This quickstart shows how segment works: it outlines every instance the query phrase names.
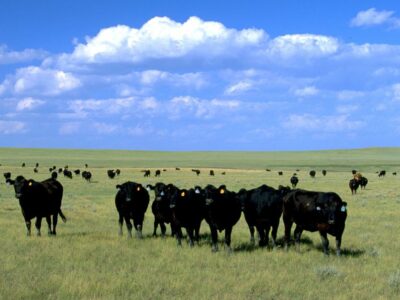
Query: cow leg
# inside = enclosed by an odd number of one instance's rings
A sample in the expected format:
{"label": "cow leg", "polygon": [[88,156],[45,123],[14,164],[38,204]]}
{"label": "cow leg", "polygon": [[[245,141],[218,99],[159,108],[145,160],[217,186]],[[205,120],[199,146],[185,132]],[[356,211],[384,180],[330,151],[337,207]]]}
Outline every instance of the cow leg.
{"label": "cow leg", "polygon": [[300,226],[296,226],[295,230],[294,231],[294,235],[296,247],[296,249],[299,253],[300,251],[300,240],[302,233],[303,230],[302,229]]}
{"label": "cow leg", "polygon": [[[52,228],[53,226],[52,234],[55,235],[56,235],[56,228],[58,221],[58,215],[57,213],[53,215],[53,223]],[[66,221],[65,216],[62,216],[63,221],[65,219]]]}
{"label": "cow leg", "polygon": [[212,241],[212,252],[217,252],[218,250],[218,234],[217,230],[214,226],[210,226],[211,235]]}
{"label": "cow leg", "polygon": [[254,233],[255,231],[254,226],[249,225],[248,228],[249,226],[250,236],[250,242],[253,246],[255,243]]}
{"label": "cow leg", "polygon": [[272,227],[271,235],[272,239],[272,245],[274,249],[276,248],[276,244],[277,234],[279,223],[278,224],[274,224]]}
{"label": "cow leg", "polygon": [[166,226],[164,222],[160,222],[159,225],[160,223],[161,233],[162,237],[165,238],[166,230]]}
{"label": "cow leg", "polygon": [[200,223],[196,224],[194,231],[195,240],[197,243],[198,244],[199,244],[200,238],[200,233],[199,235],[201,223],[199,222]]}
{"label": "cow leg", "polygon": [[287,218],[284,217],[283,220],[284,220],[285,232],[284,241],[284,245],[286,252],[288,249],[288,245],[290,241],[291,228],[293,224],[293,222]]}
{"label": "cow leg", "polygon": [[172,223],[172,221],[170,226],[171,230],[171,236],[175,236],[176,232],[176,228],[175,227]]}
{"label": "cow leg", "polygon": [[26,219],[25,218],[25,222],[27,229],[27,236],[31,236],[31,221]]}
{"label": "cow leg", "polygon": [[136,238],[141,239],[143,238],[142,231],[142,223],[139,222],[134,220],[134,224],[136,232]]}
{"label": "cow leg", "polygon": [[231,243],[231,239],[232,227],[227,227],[225,230],[225,247],[228,252],[232,252],[231,245],[230,247]]}
{"label": "cow leg", "polygon": [[257,225],[259,226],[256,226],[259,237],[259,247],[264,247],[265,245],[265,234],[264,229],[261,225]]}
{"label": "cow leg", "polygon": [[189,246],[192,248],[194,245],[194,231],[193,227],[188,227],[190,228],[186,228],[186,231],[189,238]]}
{"label": "cow leg", "polygon": [[156,231],[157,233],[158,222],[156,219],[154,222],[153,236],[156,237],[157,235],[157,234]]}
{"label": "cow leg", "polygon": [[51,215],[47,215],[46,217],[46,221],[48,226],[48,234],[49,236],[52,235],[51,220]]}
{"label": "cow leg", "polygon": [[336,255],[339,256],[341,255],[341,237],[342,239],[341,235],[338,235],[336,238]]}
{"label": "cow leg", "polygon": [[41,231],[40,233],[41,225],[42,217],[37,217],[36,219],[35,226],[37,230],[37,236],[41,236]]}
{"label": "cow leg", "polygon": [[269,225],[267,225],[265,231],[265,246],[267,246],[268,248],[269,244],[269,235],[271,226]]}
{"label": "cow leg", "polygon": [[122,230],[123,224],[123,218],[122,214],[119,214],[119,217],[118,222],[119,228],[118,235],[121,236],[122,236],[123,232]]}
{"label": "cow leg", "polygon": [[325,255],[329,255],[329,241],[327,237],[327,233],[325,232],[321,232],[320,230],[320,233],[323,249]]}
{"label": "cow leg", "polygon": [[177,243],[178,246],[182,246],[181,240],[183,236],[181,226],[175,226],[176,232],[175,230],[176,235]]}
{"label": "cow leg", "polygon": [[132,238],[132,227],[133,227],[129,217],[127,216],[124,217],[124,218],[128,232],[128,238]]}

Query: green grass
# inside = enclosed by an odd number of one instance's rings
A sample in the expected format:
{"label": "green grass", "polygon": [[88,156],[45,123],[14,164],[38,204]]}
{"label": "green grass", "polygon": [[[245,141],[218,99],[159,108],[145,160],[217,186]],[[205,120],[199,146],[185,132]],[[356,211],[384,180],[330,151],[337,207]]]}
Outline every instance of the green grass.
{"label": "green grass", "polygon": [[[159,152],[23,149],[2,148],[0,152],[1,173],[11,171],[14,177],[19,174],[38,180],[49,178],[48,168],[54,165],[61,167],[68,164],[70,169],[81,168],[87,162],[93,174],[93,183],[89,184],[80,178],[59,179],[64,186],[63,210],[68,219],[67,224],[59,223],[57,237],[25,237],[26,230],[17,200],[11,187],[5,185],[2,178],[0,186],[0,299],[210,299],[330,299],[398,299],[400,295],[400,244],[397,239],[400,228],[400,177],[392,176],[390,172],[399,171],[400,148],[301,152]],[[343,256],[339,258],[332,255],[328,258],[323,256],[319,234],[304,232],[300,254],[291,248],[287,253],[280,248],[274,251],[249,246],[248,230],[243,217],[234,228],[232,238],[233,254],[226,253],[221,245],[219,253],[211,253],[207,224],[203,222],[201,231],[203,235],[200,245],[191,250],[185,242],[180,249],[173,238],[152,238],[153,218],[150,207],[146,215],[143,240],[127,240],[125,226],[123,238],[118,237],[117,215],[114,203],[115,185],[131,179],[143,183],[170,182],[182,187],[211,184],[218,185],[224,183],[231,190],[256,187],[264,183],[276,187],[280,184],[288,185],[290,177],[297,168],[300,181],[299,187],[312,190],[337,192],[349,206],[349,214],[343,239]],[[348,185],[352,168],[359,170],[369,179],[368,187],[352,197]],[[167,169],[158,180],[154,177],[144,179],[140,169]],[[106,175],[107,168],[121,168],[121,177],[110,181]],[[385,178],[379,178],[375,172],[385,168],[388,173]],[[35,162],[40,162],[39,174],[32,173]],[[311,179],[308,173],[312,168],[317,171],[316,179]],[[191,171],[192,166],[203,171],[198,177]],[[216,170],[216,177],[207,176],[210,168]],[[283,225],[281,221],[278,237],[283,237]],[[334,238],[329,236],[332,252],[334,247]],[[329,172],[325,178],[321,173],[322,168]],[[23,161],[27,164],[27,168],[20,168]],[[276,175],[282,169],[284,176]]]}

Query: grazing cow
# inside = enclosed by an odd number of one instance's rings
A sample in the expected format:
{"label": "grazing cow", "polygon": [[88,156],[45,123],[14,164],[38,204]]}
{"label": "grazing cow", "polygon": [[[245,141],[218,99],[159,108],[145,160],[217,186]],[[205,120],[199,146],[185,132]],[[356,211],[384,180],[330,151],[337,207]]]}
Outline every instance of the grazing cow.
{"label": "grazing cow", "polygon": [[33,173],[38,173],[38,168],[36,166],[33,171],[35,172]]}
{"label": "grazing cow", "polygon": [[340,256],[340,251],[342,236],[345,226],[345,222],[347,215],[347,203],[343,201],[336,193],[330,192],[327,193],[302,190],[293,190],[286,195],[283,199],[283,219],[285,226],[285,249],[287,249],[290,238],[292,224],[295,223],[296,227],[294,231],[295,242],[299,251],[300,247],[300,240],[303,230],[314,232],[319,231],[322,242],[324,254],[328,255],[329,242],[327,238],[328,233],[336,237],[336,254]]}
{"label": "grazing cow", "polygon": [[271,170],[267,168],[266,171],[268,172],[272,171]]}
{"label": "grazing cow", "polygon": [[211,176],[215,176],[214,170],[210,170],[209,175]]}
{"label": "grazing cow", "polygon": [[151,171],[149,170],[141,170],[143,171],[140,171],[144,173],[144,177],[150,177],[151,173]]}
{"label": "grazing cow", "polygon": [[88,164],[86,162],[85,164],[85,168],[88,168]]}
{"label": "grazing cow", "polygon": [[279,176],[282,176],[283,174],[282,170],[281,172],[280,170],[278,173]]}
{"label": "grazing cow", "polygon": [[181,245],[182,233],[182,227],[186,228],[187,235],[189,239],[190,248],[194,246],[194,240],[199,241],[199,232],[201,223],[205,216],[205,193],[200,187],[196,187],[193,189],[178,189],[174,190],[174,193],[171,198],[170,207],[172,211],[172,220],[176,233],[178,245]]}
{"label": "grazing cow", "polygon": [[107,174],[110,179],[113,179],[114,178],[116,174],[114,170],[107,170]]}
{"label": "grazing cow", "polygon": [[[15,195],[19,202],[26,225],[27,229],[27,235],[31,236],[31,219],[36,218],[35,226],[37,230],[37,235],[40,236],[41,222],[43,217],[45,217],[48,225],[48,235],[56,235],[56,228],[59,214],[65,223],[66,219],[61,210],[61,205],[63,193],[63,186],[56,180],[51,178],[41,182],[37,182],[31,179],[27,180],[22,176],[18,176],[15,180],[8,179],[8,182],[14,186]],[[53,217],[51,221],[51,216]]]}
{"label": "grazing cow", "polygon": [[268,246],[269,242],[269,234],[271,227],[272,246],[275,247],[276,243],[277,232],[281,215],[282,215],[283,197],[290,191],[289,187],[281,187],[277,190],[266,185],[259,186],[260,187],[247,191],[243,189],[239,191],[238,196],[241,202],[242,209],[251,234],[250,242],[254,244],[254,227],[256,227],[259,238],[259,246],[261,247]]}
{"label": "grazing cow", "polygon": [[359,180],[361,189],[365,189],[365,188],[368,183],[368,179],[365,177],[361,177]]}
{"label": "grazing cow", "polygon": [[156,170],[155,173],[155,177],[159,177],[161,175],[161,171],[160,170]]}
{"label": "grazing cow", "polygon": [[36,163],[35,167],[38,168],[39,167],[39,163]]}
{"label": "grazing cow", "polygon": [[133,219],[133,223],[136,231],[137,238],[142,238],[142,232],[144,216],[148,206],[149,202],[149,196],[148,192],[141,184],[133,182],[128,181],[120,185],[115,185],[118,190],[115,199],[115,203],[119,216],[119,235],[123,235],[122,234],[123,221],[125,220],[126,225],[128,232],[128,237],[131,238],[132,236],[132,224],[130,220]]}
{"label": "grazing cow", "polygon": [[393,172],[392,175],[395,176],[397,175],[397,172]]}
{"label": "grazing cow", "polygon": [[178,167],[176,167],[175,170],[179,171],[182,170]]}
{"label": "grazing cow", "polygon": [[171,184],[166,185],[166,184],[160,182],[153,185],[147,185],[147,190],[154,190],[155,198],[152,204],[152,210],[154,217],[154,225],[153,236],[157,236],[157,231],[158,225],[160,225],[162,237],[165,237],[166,227],[164,223],[171,224],[171,235],[175,235],[175,229],[174,225],[172,221],[172,211],[170,206],[172,194],[173,196],[179,188]]}
{"label": "grazing cow", "polygon": [[11,173],[9,172],[4,172],[6,173],[3,173],[4,178],[5,178],[7,184],[7,180],[11,178]]}
{"label": "grazing cow", "polygon": [[221,175],[226,175],[226,172],[222,172]]}
{"label": "grazing cow", "polygon": [[309,173],[309,175],[313,178],[315,178],[316,172],[315,170],[311,170]]}
{"label": "grazing cow", "polygon": [[196,169],[192,169],[192,172],[195,172],[198,177],[200,173],[200,170]]}
{"label": "grazing cow", "polygon": [[218,188],[208,184],[205,188],[206,204],[206,216],[205,218],[210,228],[212,240],[212,252],[218,251],[218,231],[225,230],[225,246],[228,251],[231,251],[231,235],[233,226],[239,221],[241,214],[241,204],[239,199],[234,192],[228,191],[224,185],[222,185]]}
{"label": "grazing cow", "polygon": [[299,181],[298,177],[294,174],[290,179],[291,185],[292,183],[292,188],[296,188],[297,185]]}
{"label": "grazing cow", "polygon": [[81,173],[80,169],[76,169],[75,171],[74,169],[74,174],[76,175],[80,175],[80,171]]}
{"label": "grazing cow", "polygon": [[381,170],[378,175],[380,177],[384,177],[386,175],[386,171],[385,170]]}
{"label": "grazing cow", "polygon": [[354,178],[349,181],[349,188],[350,188],[353,195],[356,194],[358,188],[360,184],[360,180],[356,179],[358,178]]}
{"label": "grazing cow", "polygon": [[115,173],[118,177],[121,173],[120,169],[116,169]]}
{"label": "grazing cow", "polygon": [[326,170],[322,170],[322,175],[325,176],[326,176],[327,172]]}
{"label": "grazing cow", "polygon": [[88,182],[90,182],[92,177],[92,175],[90,171],[83,171],[81,174],[82,177]]}
{"label": "grazing cow", "polygon": [[357,172],[358,171],[353,169],[352,172],[352,173],[354,176]]}
{"label": "grazing cow", "polygon": [[52,168],[49,168],[49,169],[50,174],[53,170]]}
{"label": "grazing cow", "polygon": [[21,166],[21,167],[25,167],[27,165],[23,162]]}
{"label": "grazing cow", "polygon": [[300,172],[300,169],[296,169],[296,172]]}
{"label": "grazing cow", "polygon": [[64,177],[66,177],[72,179],[72,172],[67,169],[64,169],[63,172]]}
{"label": "grazing cow", "polygon": [[62,167],[61,169],[60,167],[58,170],[58,173],[62,173],[63,171]]}

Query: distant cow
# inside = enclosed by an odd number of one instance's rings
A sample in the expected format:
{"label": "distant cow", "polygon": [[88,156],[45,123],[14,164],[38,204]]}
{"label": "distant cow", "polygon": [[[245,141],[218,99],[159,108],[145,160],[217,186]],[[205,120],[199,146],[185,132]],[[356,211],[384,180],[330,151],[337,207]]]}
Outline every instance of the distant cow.
{"label": "distant cow", "polygon": [[118,177],[121,173],[121,170],[120,169],[116,169],[115,172],[115,173]]}
{"label": "distant cow", "polygon": [[290,237],[292,224],[295,223],[296,227],[294,231],[294,236],[298,251],[300,247],[300,240],[303,230],[314,232],[319,231],[322,241],[324,254],[328,256],[329,242],[327,236],[328,233],[336,237],[336,254],[340,256],[340,251],[342,236],[345,226],[345,222],[347,215],[347,203],[343,201],[336,193],[330,192],[327,193],[302,190],[293,190],[286,195],[283,200],[283,219],[285,226],[285,247],[287,250]]}
{"label": "distant cow", "polygon": [[23,162],[21,166],[21,167],[25,167],[27,165]]}
{"label": "distant cow", "polygon": [[182,170],[178,167],[176,167],[175,170],[179,171]]}
{"label": "distant cow", "polygon": [[293,175],[290,179],[291,185],[292,183],[292,188],[296,188],[297,185],[299,181],[298,177],[295,175]]}
{"label": "distant cow", "polygon": [[63,172],[64,177],[66,177],[72,179],[72,172],[67,169],[64,169]]}
{"label": "distant cow", "polygon": [[315,178],[316,172],[315,170],[311,170],[309,173],[309,175],[313,178]]}
{"label": "distant cow", "polygon": [[58,170],[58,173],[62,173],[63,171],[62,167],[61,169],[60,167]]}
{"label": "distant cow", "polygon": [[155,173],[155,177],[159,177],[161,174],[161,170],[156,170]]}
{"label": "distant cow", "polygon": [[160,182],[153,185],[155,186],[149,185],[147,186],[148,190],[154,190],[155,198],[151,206],[154,217],[154,225],[153,236],[157,236],[157,231],[158,225],[160,225],[162,237],[165,237],[166,227],[165,223],[171,224],[171,235],[175,235],[175,228],[172,222],[172,211],[170,206],[172,194],[173,196],[179,188],[171,184],[166,185],[166,184]]}
{"label": "distant cow", "polygon": [[92,177],[92,175],[90,171],[83,171],[81,174],[82,178],[83,178],[88,182],[90,182]]}
{"label": "distant cow", "polygon": [[356,179],[358,178],[354,178],[349,181],[349,187],[351,190],[352,194],[356,194],[357,192],[357,190],[360,184],[360,180]]}
{"label": "distant cow", "polygon": [[386,175],[386,171],[385,170],[381,170],[378,175],[380,177],[384,177]]}
{"label": "distant cow", "polygon": [[38,168],[36,166],[33,171],[35,172],[33,173],[38,173]]}
{"label": "distant cow", "polygon": [[76,169],[75,171],[74,169],[74,174],[76,175],[80,175],[80,171],[81,173],[80,169]]}
{"label": "distant cow", "polygon": [[322,170],[322,175],[325,176],[326,176],[327,172],[326,170]]}
{"label": "distant cow", "polygon": [[[19,199],[19,204],[20,204],[27,229],[27,235],[31,236],[31,219],[36,218],[35,226],[37,230],[37,235],[40,236],[41,223],[43,216],[46,220],[48,225],[48,235],[56,235],[56,228],[59,214],[65,223],[66,219],[61,210],[61,206],[63,193],[63,186],[56,180],[51,178],[41,182],[37,182],[31,179],[27,180],[22,176],[16,176],[18,177],[14,180],[9,179],[8,182],[14,186],[15,194],[16,198]],[[51,221],[51,216],[53,217]]]}
{"label": "distant cow", "polygon": [[290,188],[281,187],[277,190],[266,185],[259,186],[260,187],[247,191],[243,189],[239,191],[238,196],[241,202],[241,206],[250,231],[251,236],[250,241],[254,244],[254,227],[256,227],[259,237],[259,246],[261,247],[268,246],[269,242],[269,234],[271,227],[272,246],[275,247],[276,243],[277,232],[281,215],[282,215],[283,196],[289,192]]}
{"label": "distant cow", "polygon": [[231,235],[233,226],[239,221],[241,214],[241,205],[240,201],[234,192],[228,191],[224,185],[222,185],[218,188],[208,184],[205,188],[206,204],[206,220],[210,227],[212,242],[212,252],[218,251],[218,231],[225,230],[225,246],[227,250],[231,251]]}
{"label": "distant cow", "polygon": [[268,172],[272,171],[271,170],[267,168],[266,171]]}
{"label": "distant cow", "polygon": [[88,168],[88,164],[86,162],[85,164],[85,168]]}
{"label": "distant cow", "polygon": [[132,236],[132,224],[130,220],[132,219],[136,231],[136,235],[138,238],[142,238],[142,232],[144,216],[148,206],[149,202],[149,196],[148,192],[141,184],[129,181],[117,186],[118,191],[115,198],[115,203],[119,216],[119,235],[123,235],[122,234],[123,221],[125,220],[126,225],[128,232],[128,237],[131,238]]}
{"label": "distant cow", "polygon": [[365,188],[368,183],[368,179],[365,177],[361,177],[359,181],[361,189],[365,189]]}
{"label": "distant cow", "polygon": [[114,170],[107,170],[107,174],[110,179],[113,179],[114,178],[116,174]]}
{"label": "distant cow", "polygon": [[51,173],[51,178],[55,180],[56,178],[57,180],[58,174],[58,173],[54,171]]}
{"label": "distant cow", "polygon": [[39,163],[36,163],[35,167],[38,168],[39,167]]}
{"label": "distant cow", "polygon": [[352,172],[352,173],[354,176],[357,172],[357,170],[353,169]]}
{"label": "distant cow", "polygon": [[196,173],[197,177],[200,173],[200,170],[196,169],[192,169],[192,172]]}
{"label": "distant cow", "polygon": [[397,175],[397,172],[393,172],[392,175],[395,176]]}
{"label": "distant cow", "polygon": [[144,173],[144,177],[150,177],[151,173],[151,171],[149,170],[141,170],[143,171],[140,171]]}
{"label": "distant cow", "polygon": [[200,225],[205,216],[205,193],[200,187],[196,187],[193,189],[176,189],[170,200],[170,207],[172,211],[172,220],[176,233],[178,245],[181,245],[182,233],[181,227],[187,228],[186,229],[190,247],[193,247],[195,239],[198,243],[199,237]]}
{"label": "distant cow", "polygon": [[221,175],[226,175],[226,172],[222,172]]}
{"label": "distant cow", "polygon": [[214,170],[210,170],[209,174],[210,176],[214,176],[215,175]]}
{"label": "distant cow", "polygon": [[4,173],[3,174],[3,175],[7,183],[7,180],[11,178],[11,173],[10,172],[6,172]]}
{"label": "distant cow", "polygon": [[280,170],[278,173],[279,176],[282,176],[283,174],[282,170],[281,172]]}

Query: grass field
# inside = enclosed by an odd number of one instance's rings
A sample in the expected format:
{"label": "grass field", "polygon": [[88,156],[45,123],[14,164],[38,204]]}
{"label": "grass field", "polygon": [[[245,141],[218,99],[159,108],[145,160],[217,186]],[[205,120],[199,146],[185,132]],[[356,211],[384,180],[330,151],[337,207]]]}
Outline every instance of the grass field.
{"label": "grass field", "polygon": [[[400,148],[383,148],[331,151],[301,152],[161,152],[25,149],[1,148],[0,153],[0,171],[40,180],[49,178],[48,168],[54,165],[61,167],[68,164],[70,169],[83,168],[86,162],[93,175],[93,182],[89,184],[80,178],[59,178],[64,187],[63,210],[68,219],[67,224],[59,223],[57,237],[26,237],[26,231],[20,208],[12,187],[6,186],[2,178],[0,186],[0,299],[243,299],[400,299],[400,244],[398,236],[400,229]],[[303,232],[300,254],[291,247],[287,253],[280,247],[274,251],[250,246],[249,235],[243,216],[233,230],[232,239],[233,254],[229,254],[220,247],[220,253],[211,253],[207,224],[203,222],[201,230],[203,237],[199,245],[191,250],[186,243],[179,249],[174,238],[152,238],[153,218],[150,207],[146,214],[143,240],[127,240],[125,227],[122,239],[118,235],[117,215],[114,203],[115,185],[130,180],[146,184],[161,181],[182,187],[226,184],[228,189],[237,191],[241,188],[253,188],[265,183],[276,188],[279,184],[289,185],[289,179],[297,168],[300,181],[298,187],[312,190],[337,192],[348,205],[348,217],[342,243],[343,255],[339,258],[334,255],[334,238],[330,237],[332,256],[323,257],[319,233]],[[368,187],[352,197],[348,186],[352,168],[361,171],[369,180]],[[143,178],[142,168],[165,169],[160,178]],[[119,178],[109,180],[105,171],[110,168],[120,168],[122,172]],[[386,178],[379,178],[375,172],[382,169],[387,171]],[[32,173],[35,162],[40,162],[39,174]],[[192,167],[202,169],[199,177],[191,171]],[[312,168],[318,172],[313,180],[308,174]],[[283,225],[281,221],[278,237],[283,237]],[[213,168],[217,173],[213,178],[207,174]],[[322,168],[328,171],[326,178],[321,173]],[[283,171],[283,176],[278,176],[277,171]],[[399,176],[393,176],[391,172],[398,172]],[[20,167],[23,161],[28,167]]]}

